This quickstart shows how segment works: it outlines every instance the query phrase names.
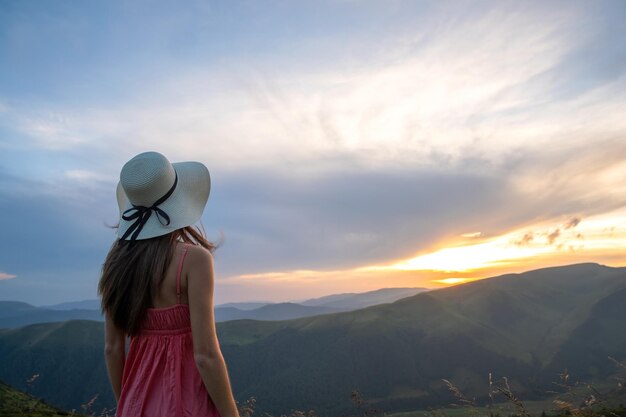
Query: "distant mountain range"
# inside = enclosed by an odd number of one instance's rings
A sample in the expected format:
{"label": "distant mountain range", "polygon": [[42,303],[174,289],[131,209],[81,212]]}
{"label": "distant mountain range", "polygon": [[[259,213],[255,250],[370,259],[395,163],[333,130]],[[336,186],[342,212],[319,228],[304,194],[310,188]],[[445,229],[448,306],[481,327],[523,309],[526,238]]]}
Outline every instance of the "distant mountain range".
{"label": "distant mountain range", "polygon": [[[613,268],[595,264],[578,264],[501,276],[410,296],[394,302],[351,311],[280,321],[236,320],[217,324],[218,333],[236,397],[241,402],[253,395],[257,400],[255,412],[279,415],[293,409],[318,411],[318,415],[340,416],[355,411],[349,395],[357,388],[373,407],[388,412],[420,409],[448,404],[454,400],[441,379],[449,379],[468,396],[487,400],[489,373],[496,380],[505,375],[518,396],[527,400],[545,397],[565,367],[573,380],[600,380],[608,378],[616,369],[608,357],[626,360],[626,268]],[[102,355],[103,323],[73,320],[62,323],[45,323],[0,331],[0,377],[17,388],[24,389],[26,380],[35,373],[40,373],[38,384],[31,389],[34,394],[67,409],[75,408],[99,393],[94,409],[111,406],[113,402]]]}
{"label": "distant mountain range", "polygon": [[[315,299],[307,300],[301,303],[273,303],[251,302],[231,303],[215,306],[215,318],[218,322],[242,319],[269,320],[283,320],[352,310],[378,304],[392,302],[404,297],[428,290],[423,288],[386,288],[368,292],[332,295]],[[49,322],[58,322],[75,319],[103,321],[104,317],[100,313],[100,300],[94,299],[37,307],[23,302],[13,301],[0,301],[0,328],[13,328],[30,324]]]}
{"label": "distant mountain range", "polygon": [[215,320],[219,322],[242,319],[267,320],[284,320],[338,312],[346,310],[321,306],[308,306],[292,303],[273,303],[249,310],[244,310],[234,307],[222,307],[220,306],[215,308]]}
{"label": "distant mountain range", "polygon": [[13,301],[0,301],[0,328],[13,328],[30,324],[48,322],[61,322],[74,319],[80,319],[102,321],[104,320],[99,310],[84,309],[58,310],[40,307],[36,307],[26,303]]}
{"label": "distant mountain range", "polygon": [[385,288],[362,293],[351,293],[330,295],[319,298],[305,300],[298,303],[293,302],[285,303],[272,303],[256,306],[256,303],[232,303],[217,306],[215,310],[216,321],[227,321],[241,319],[268,320],[283,320],[348,311],[391,302],[429,290],[425,288]]}
{"label": "distant mountain range", "polygon": [[76,310],[74,309],[83,310],[100,310],[100,299],[89,299],[87,300],[77,301],[65,302],[57,304],[40,306],[39,308],[50,310]]}
{"label": "distant mountain range", "polygon": [[233,302],[221,304],[220,304],[215,307],[234,307],[240,310],[251,310],[262,307],[269,304],[273,304],[275,302],[266,301],[264,302]]}
{"label": "distant mountain range", "polygon": [[310,299],[298,303],[305,306],[314,306],[341,309],[345,311],[363,308],[375,305],[394,302],[402,298],[408,297],[429,290],[425,288],[384,288],[363,293],[347,293],[331,295],[318,298]]}

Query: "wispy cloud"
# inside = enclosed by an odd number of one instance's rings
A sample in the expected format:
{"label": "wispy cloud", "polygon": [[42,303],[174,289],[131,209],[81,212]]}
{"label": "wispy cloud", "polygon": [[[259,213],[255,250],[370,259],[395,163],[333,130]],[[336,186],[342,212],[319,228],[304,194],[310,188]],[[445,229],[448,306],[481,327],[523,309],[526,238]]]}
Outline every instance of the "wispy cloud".
{"label": "wispy cloud", "polygon": [[65,170],[65,176],[70,179],[86,183],[99,182],[112,183],[116,183],[118,180],[118,178],[112,175],[108,175],[92,171],[79,169]]}
{"label": "wispy cloud", "polygon": [[6,280],[16,278],[16,275],[10,274],[4,272],[0,272],[0,280]]}
{"label": "wispy cloud", "polygon": [[576,227],[581,222],[581,218],[579,217],[573,217],[563,226],[565,230],[571,229]]}
{"label": "wispy cloud", "polygon": [[[617,243],[592,222],[609,212],[616,216],[605,225],[621,237],[619,208],[626,206],[626,118],[626,47],[615,38],[623,29],[621,2],[586,3],[573,1],[566,9],[550,2],[479,2],[470,6],[456,2],[363,3],[357,7],[341,1],[319,4],[323,14],[311,13],[305,3],[277,2],[271,14],[251,3],[237,3],[228,9],[193,6],[180,11],[158,1],[147,17],[140,4],[97,14],[87,3],[65,11],[52,6],[0,16],[0,32],[7,34],[0,52],[8,63],[0,82],[5,87],[0,102],[0,196],[14,204],[2,207],[16,217],[28,214],[28,224],[43,230],[25,231],[45,242],[71,228],[76,245],[89,245],[95,224],[117,219],[113,188],[123,162],[145,149],[163,152],[173,161],[196,159],[208,165],[215,182],[203,222],[210,228],[224,230],[227,239],[218,265],[225,286],[252,294],[253,283],[267,282],[268,295],[280,285],[294,293],[302,282],[316,282],[317,291],[359,285],[404,284],[416,280],[472,279],[472,274],[390,270],[374,272],[357,268],[398,264],[415,258],[420,267],[440,267],[439,250],[475,250],[469,258],[496,266],[495,254],[525,262],[526,255],[568,258],[570,253],[623,261],[611,245]],[[23,271],[16,257],[8,255],[6,269]],[[48,203],[54,217],[28,207]],[[25,233],[9,223],[7,229],[16,236]],[[98,14],[99,26],[85,24]],[[250,36],[262,20],[264,29]],[[101,243],[92,255],[107,250]],[[63,227],[47,226],[63,219]],[[62,52],[50,45],[66,45]],[[449,268],[469,267],[460,262]]]}
{"label": "wispy cloud", "polygon": [[[624,105],[624,76],[593,86],[566,100],[559,96],[552,78],[547,75],[594,34],[574,29],[583,9],[560,10],[523,8],[502,5],[480,15],[447,15],[441,11],[416,34],[397,33],[383,37],[365,62],[324,61],[276,72],[261,60],[242,65],[230,60],[226,69],[192,70],[138,84],[141,91],[134,100],[111,107],[63,108],[18,111],[21,129],[35,139],[34,145],[54,148],[71,147],[95,148],[103,152],[124,147],[129,155],[147,147],[159,148],[176,157],[193,153],[203,160],[231,166],[271,166],[278,158],[292,169],[324,169],[324,165],[300,164],[304,161],[322,162],[332,154],[336,156],[348,155],[363,164],[427,164],[435,166],[443,161],[458,162],[470,155],[496,164],[513,150],[539,151],[556,143],[566,144],[574,134],[602,137],[625,128],[626,122],[618,116]],[[428,29],[437,34],[428,38]]]}

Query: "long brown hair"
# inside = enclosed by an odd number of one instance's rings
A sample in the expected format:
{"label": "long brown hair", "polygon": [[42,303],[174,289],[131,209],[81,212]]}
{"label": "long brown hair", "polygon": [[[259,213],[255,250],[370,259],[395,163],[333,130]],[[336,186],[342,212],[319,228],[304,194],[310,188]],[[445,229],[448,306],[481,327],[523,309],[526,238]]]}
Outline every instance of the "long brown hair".
{"label": "long brown hair", "polygon": [[187,243],[200,245],[213,253],[222,244],[215,244],[208,241],[200,229],[189,226],[175,231],[168,234],[149,239],[135,241],[133,247],[129,248],[130,241],[118,239],[114,242],[104,262],[98,288],[98,293],[101,297],[101,313],[107,312],[115,325],[131,336],[136,334],[142,321],[145,317],[147,308],[151,307],[153,296],[157,291],[164,279],[169,265],[173,258],[176,242],[181,241]]}

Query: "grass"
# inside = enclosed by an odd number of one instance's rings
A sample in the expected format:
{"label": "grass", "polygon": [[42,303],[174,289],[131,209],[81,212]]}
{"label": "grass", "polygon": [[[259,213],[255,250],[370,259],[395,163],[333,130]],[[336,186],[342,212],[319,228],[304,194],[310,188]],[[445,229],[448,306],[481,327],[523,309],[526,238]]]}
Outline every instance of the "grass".
{"label": "grass", "polygon": [[[539,401],[524,401],[518,397],[512,389],[506,377],[495,380],[488,374],[489,383],[488,404],[479,404],[476,399],[467,396],[448,379],[442,380],[455,399],[454,403],[442,408],[390,413],[372,407],[367,399],[357,390],[352,391],[351,400],[354,406],[354,414],[341,417],[537,417],[541,416],[560,417],[626,417],[626,409],[623,404],[626,399],[626,363],[608,357],[616,368],[616,372],[611,379],[597,383],[574,381],[572,376],[565,370],[559,376],[559,380],[554,383],[554,390],[547,393],[551,398]],[[0,381],[0,417],[114,417],[115,409],[104,409],[99,412],[91,409],[97,398],[97,394],[81,407],[81,413],[74,410],[67,412],[47,404],[42,400],[27,393],[16,390]],[[255,416],[256,398],[252,396],[242,403],[237,403],[240,417],[275,417],[265,412],[262,416]],[[282,414],[278,417],[319,417],[315,410],[291,410],[289,414]],[[26,381],[29,387],[38,379],[39,375],[35,374]]]}
{"label": "grass", "polygon": [[[396,413],[388,413],[372,407],[358,390],[351,391],[351,399],[355,409],[354,414],[341,417],[533,417],[537,416],[556,417],[626,417],[626,408],[618,401],[624,399],[626,393],[624,378],[616,375],[615,381],[594,385],[581,383],[569,384],[567,374],[562,374],[562,380],[555,384],[562,392],[556,394],[552,399],[526,402],[519,399],[511,389],[506,378],[497,383],[492,382],[489,396],[492,400],[490,404],[480,405],[473,399],[466,397],[451,381],[443,380],[456,399],[449,407]],[[69,412],[58,409],[29,394],[18,391],[0,382],[0,398],[2,402],[0,417],[114,417],[116,411],[104,409],[99,412],[90,409],[99,395],[94,396],[91,400],[81,406],[84,412],[77,414],[75,409]],[[262,416],[255,416],[256,397],[251,397],[242,403],[237,403],[240,417],[275,417],[265,412]],[[319,417],[315,410],[291,410],[289,414],[282,414],[278,417]],[[624,364],[617,362],[625,369]]]}
{"label": "grass", "polygon": [[[63,417],[72,416],[81,417],[79,415],[64,411],[47,404],[42,400],[24,392],[19,391],[0,381],[0,417]],[[29,381],[34,381],[37,377],[35,374]]]}
{"label": "grass", "polygon": [[389,414],[388,417],[466,417],[521,417],[550,416],[559,417],[563,416],[582,417],[626,417],[626,409],[623,404],[626,399],[626,364],[609,357],[608,359],[616,365],[617,371],[611,379],[597,383],[591,383],[580,381],[572,382],[572,376],[565,370],[559,377],[559,381],[554,383],[555,390],[547,393],[553,395],[550,399],[538,401],[523,401],[514,394],[506,377],[495,383],[489,374],[489,404],[478,405],[474,399],[466,397],[453,383],[447,380],[443,380],[457,401],[449,407],[430,410],[422,410]]}
{"label": "grass", "polygon": [[[620,401],[626,400],[626,364],[609,357],[618,370],[612,379],[594,384],[579,381],[573,382],[567,370],[560,374],[559,381],[555,382],[555,391],[551,391],[552,398],[540,401],[523,401],[513,392],[506,377],[495,382],[489,374],[489,403],[480,405],[472,398],[467,397],[449,380],[442,380],[457,400],[450,407],[407,412],[389,413],[371,407],[359,391],[353,391],[351,397],[356,413],[347,417],[567,417],[626,417],[626,408]],[[256,399],[252,397],[242,404],[238,405],[241,417],[253,417]],[[283,414],[279,417],[318,417],[314,410],[307,411],[293,410],[287,415]],[[266,413],[262,417],[275,417]]]}

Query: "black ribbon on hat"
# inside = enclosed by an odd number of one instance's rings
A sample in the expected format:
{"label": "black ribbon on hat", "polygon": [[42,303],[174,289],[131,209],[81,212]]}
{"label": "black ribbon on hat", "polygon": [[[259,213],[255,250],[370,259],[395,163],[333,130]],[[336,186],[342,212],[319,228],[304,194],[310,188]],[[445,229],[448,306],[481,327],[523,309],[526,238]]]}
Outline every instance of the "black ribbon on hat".
{"label": "black ribbon on hat", "polygon": [[170,225],[170,218],[168,214],[157,206],[161,204],[169,198],[176,188],[178,180],[176,170],[175,173],[175,180],[173,185],[166,194],[161,197],[150,207],[132,205],[133,207],[123,212],[122,217],[123,220],[129,221],[136,219],[134,223],[130,225],[120,240],[125,240],[132,232],[131,239],[131,245],[136,239],[146,223],[154,211],[160,223],[165,226]]}

